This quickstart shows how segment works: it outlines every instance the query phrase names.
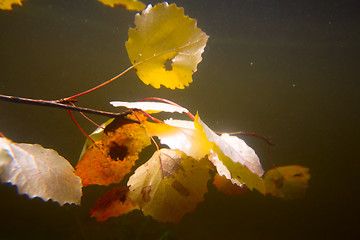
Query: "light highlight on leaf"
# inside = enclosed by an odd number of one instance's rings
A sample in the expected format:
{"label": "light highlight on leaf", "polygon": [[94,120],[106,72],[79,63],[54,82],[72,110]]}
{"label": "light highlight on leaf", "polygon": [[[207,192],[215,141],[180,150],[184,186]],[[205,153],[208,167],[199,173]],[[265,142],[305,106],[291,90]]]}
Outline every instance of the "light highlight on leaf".
{"label": "light highlight on leaf", "polygon": [[13,4],[17,5],[22,6],[22,1],[24,0],[0,0],[0,9],[5,10],[13,10],[12,7]]}
{"label": "light highlight on leaf", "polygon": [[149,5],[142,13],[135,16],[135,22],[136,28],[129,29],[129,38],[125,45],[131,62],[134,66],[140,79],[146,84],[150,84],[156,88],[160,88],[161,85],[173,89],[177,88],[182,89],[189,85],[192,81],[192,74],[197,71],[197,64],[202,60],[201,55],[204,50],[208,37],[201,29],[197,28],[196,20],[190,18],[184,15],[184,8],[179,8],[174,4],[169,5],[166,2],[153,6]]}
{"label": "light highlight on leaf", "polygon": [[[211,145],[203,134],[194,127],[194,122],[192,121],[169,120],[165,122],[175,125],[176,126],[172,126],[164,123],[154,123],[146,121],[141,124],[145,129],[146,133],[150,136],[157,136],[160,140],[162,144],[166,144],[168,146],[172,149],[176,149],[180,150],[186,154],[186,155],[198,160],[205,157],[209,153]],[[180,124],[180,125],[184,127],[176,127]]]}
{"label": "light highlight on leaf", "polygon": [[305,196],[305,192],[308,186],[308,181],[310,178],[309,169],[304,167],[295,165],[290,165],[292,166],[287,166],[279,167],[270,170],[266,173],[264,177],[264,181],[266,186],[266,192],[276,197],[286,199],[293,199],[302,198]]}
{"label": "light highlight on leaf", "polygon": [[205,158],[199,161],[187,156],[179,150],[161,149],[155,153],[147,162],[138,168],[128,181],[128,185],[130,189],[129,197],[133,200],[134,205],[139,206],[145,215],[150,215],[155,219],[162,222],[173,222],[177,223],[186,213],[194,210],[199,202],[203,201],[203,196],[207,189],[207,182],[210,177],[207,166],[208,161]]}
{"label": "light highlight on leaf", "polygon": [[[91,146],[87,148],[82,158],[76,167],[76,174],[81,177],[84,186],[92,184],[107,185],[120,182],[126,174],[130,172],[143,148],[151,144],[151,142],[144,129],[139,124],[131,122],[127,120],[119,118],[107,125],[101,137],[101,140],[95,141],[96,144],[91,144]],[[139,119],[146,119],[141,114],[138,114]],[[95,137],[100,137],[101,131],[99,131]]]}
{"label": "light highlight on leaf", "polygon": [[146,5],[140,1],[136,0],[97,0],[100,2],[111,7],[119,6],[119,5],[124,7],[128,10],[142,11],[144,8],[145,10]]}
{"label": "light highlight on leaf", "polygon": [[0,137],[0,178],[2,182],[7,182],[17,186],[19,194],[26,194],[31,198],[38,197],[46,201],[50,199],[57,202],[61,205],[68,203],[80,204],[82,192],[82,186],[80,178],[74,174],[74,169],[67,160],[62,157],[55,151],[51,149],[46,149],[36,144],[29,144],[13,143],[6,138]]}

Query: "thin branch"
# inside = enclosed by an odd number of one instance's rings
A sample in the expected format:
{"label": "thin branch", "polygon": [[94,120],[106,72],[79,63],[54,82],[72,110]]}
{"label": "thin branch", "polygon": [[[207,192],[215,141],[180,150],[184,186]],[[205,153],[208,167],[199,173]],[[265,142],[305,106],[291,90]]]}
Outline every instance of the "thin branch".
{"label": "thin branch", "polygon": [[[131,113],[131,111],[127,111],[120,113],[109,112],[93,109],[81,107],[73,106],[66,104],[60,103],[56,101],[50,100],[33,99],[17,97],[13,96],[3,95],[0,94],[0,100],[5,101],[16,103],[28,104],[35,105],[51,107],[58,108],[75,111],[80,112],[89,113],[113,118],[116,117],[120,117],[124,118],[127,114]],[[135,121],[137,120],[133,120],[131,121]]]}

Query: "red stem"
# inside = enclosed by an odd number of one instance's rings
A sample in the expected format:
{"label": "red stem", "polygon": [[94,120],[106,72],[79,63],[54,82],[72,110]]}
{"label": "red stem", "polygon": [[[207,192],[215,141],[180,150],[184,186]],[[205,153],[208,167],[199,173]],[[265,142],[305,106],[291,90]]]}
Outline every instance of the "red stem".
{"label": "red stem", "polygon": [[134,65],[132,65],[121,73],[110,79],[105,82],[101,83],[101,84],[94,87],[90,89],[75,95],[65,98],[58,100],[58,102],[69,102],[69,100],[70,100],[83,95],[91,92],[110,83],[120,77],[133,68],[134,68]]}
{"label": "red stem", "polygon": [[82,134],[88,138],[95,144],[95,142],[83,129],[77,122],[74,117],[71,111],[69,110],[67,110],[68,113],[73,121],[77,127],[82,133]]}

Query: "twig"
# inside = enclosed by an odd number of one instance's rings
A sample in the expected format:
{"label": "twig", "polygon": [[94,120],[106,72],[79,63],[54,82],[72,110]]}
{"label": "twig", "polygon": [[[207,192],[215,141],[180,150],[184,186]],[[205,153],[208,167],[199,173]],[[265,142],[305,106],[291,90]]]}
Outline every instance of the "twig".
{"label": "twig", "polygon": [[[74,106],[57,102],[58,101],[51,100],[31,99],[5,95],[0,94],[0,100],[5,101],[16,103],[28,104],[35,105],[51,107],[58,108],[80,112],[90,113],[93,114],[110,117],[120,117],[124,118],[127,114],[131,113],[131,111],[127,111],[119,113],[109,112],[93,109],[81,107]],[[138,122],[136,120],[128,119],[134,121]]]}

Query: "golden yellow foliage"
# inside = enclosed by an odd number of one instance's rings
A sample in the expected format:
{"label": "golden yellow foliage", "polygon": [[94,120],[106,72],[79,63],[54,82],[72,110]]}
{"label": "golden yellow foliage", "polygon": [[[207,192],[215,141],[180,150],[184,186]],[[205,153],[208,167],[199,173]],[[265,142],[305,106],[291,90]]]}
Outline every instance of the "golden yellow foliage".
{"label": "golden yellow foliage", "polygon": [[270,170],[264,175],[264,180],[266,188],[266,192],[276,197],[286,199],[293,199],[302,198],[305,196],[305,192],[308,186],[308,181],[310,178],[309,169],[301,166],[294,165],[279,167]]}
{"label": "golden yellow foliage", "polygon": [[100,2],[104,4],[109,6],[114,7],[119,5],[124,7],[128,10],[142,11],[146,6],[145,4],[137,0],[97,0]]}
{"label": "golden yellow foliage", "polygon": [[128,181],[128,185],[130,189],[129,197],[131,198],[135,206],[140,207],[145,215],[150,215],[155,219],[162,222],[173,222],[177,223],[186,213],[194,210],[199,202],[203,201],[203,196],[207,189],[207,182],[210,178],[209,171],[207,167],[208,162],[205,158],[199,161],[187,156],[182,152],[178,150],[162,149],[155,153],[147,162],[138,168]]}
{"label": "golden yellow foliage", "polygon": [[[146,134],[145,130],[138,124],[119,118],[107,125],[101,137],[101,139],[92,144],[87,148],[82,156],[82,158],[76,167],[75,173],[81,178],[84,186],[92,184],[108,185],[112,183],[119,183],[127,173],[129,173],[137,160],[139,154],[143,148],[151,144],[150,138]],[[139,118],[144,119],[146,117],[141,117],[138,113]]]}
{"label": "golden yellow foliage", "polygon": [[24,0],[0,0],[0,9],[5,10],[12,10],[12,5],[15,4],[21,6],[22,6],[22,1]]}
{"label": "golden yellow foliage", "polygon": [[201,55],[209,37],[197,27],[196,20],[190,18],[184,15],[184,8],[179,8],[174,4],[169,5],[165,2],[152,7],[150,4],[142,13],[135,16],[135,22],[136,28],[129,29],[129,38],[125,45],[130,59],[135,68],[140,79],[146,84],[150,84],[156,88],[160,88],[161,85],[173,89],[177,88],[182,89],[189,85],[192,81],[192,75],[197,69],[197,64],[202,60]]}

